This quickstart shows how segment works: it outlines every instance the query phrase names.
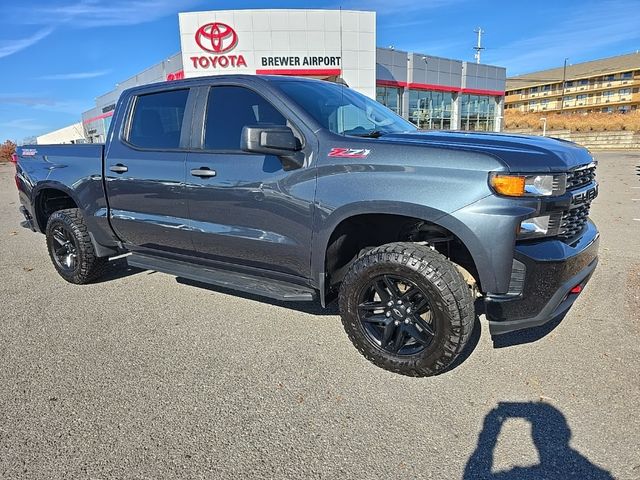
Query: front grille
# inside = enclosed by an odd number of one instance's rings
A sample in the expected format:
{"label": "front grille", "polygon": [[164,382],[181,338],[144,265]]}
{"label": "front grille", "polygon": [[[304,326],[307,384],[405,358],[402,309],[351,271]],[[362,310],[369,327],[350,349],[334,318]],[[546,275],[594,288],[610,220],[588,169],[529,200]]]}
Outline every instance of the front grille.
{"label": "front grille", "polygon": [[588,184],[595,180],[595,172],[596,168],[594,164],[586,167],[571,171],[567,172],[567,181],[566,186],[567,190],[575,189]]}
{"label": "front grille", "polygon": [[564,241],[572,239],[584,229],[588,219],[590,207],[590,202],[563,212],[559,220],[559,225],[558,238]]}
{"label": "front grille", "polygon": [[[583,231],[588,220],[589,213],[591,202],[595,195],[587,198],[574,197],[573,201],[580,198],[578,201],[584,202],[573,208],[559,212],[551,216],[549,226],[549,231],[557,231],[557,238],[565,242],[570,241]],[[596,170],[595,164],[590,164],[568,172],[566,182],[566,190],[569,191],[575,190],[595,182]]]}

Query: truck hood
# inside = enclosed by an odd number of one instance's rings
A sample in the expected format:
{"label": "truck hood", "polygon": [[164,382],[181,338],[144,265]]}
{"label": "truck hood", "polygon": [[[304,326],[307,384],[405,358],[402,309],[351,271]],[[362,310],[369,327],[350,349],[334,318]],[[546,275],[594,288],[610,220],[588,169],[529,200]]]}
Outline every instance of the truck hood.
{"label": "truck hood", "polygon": [[593,159],[587,149],[568,141],[546,137],[495,133],[485,133],[454,131],[416,131],[412,132],[387,134],[379,138],[378,141],[408,145],[421,145],[426,147],[442,149],[465,150],[490,154],[503,162],[511,172],[560,172],[591,163]]}

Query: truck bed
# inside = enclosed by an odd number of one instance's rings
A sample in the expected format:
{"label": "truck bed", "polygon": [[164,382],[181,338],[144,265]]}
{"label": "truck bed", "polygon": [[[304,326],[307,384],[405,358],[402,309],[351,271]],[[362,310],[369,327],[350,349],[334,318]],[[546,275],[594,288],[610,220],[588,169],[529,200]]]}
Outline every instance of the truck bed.
{"label": "truck bed", "polygon": [[94,173],[102,171],[102,161],[104,150],[104,144],[51,144],[49,145],[25,145],[18,148],[16,153],[23,168],[26,172],[50,171],[57,168],[71,167],[78,168],[85,171],[90,170]]}
{"label": "truck bed", "polygon": [[[28,206],[29,210],[34,210],[39,193],[45,188],[56,188],[69,194],[85,214],[92,215],[98,210],[106,207],[106,202],[103,184],[103,164],[104,144],[77,144],[65,145],[26,145],[17,148],[18,161],[16,167],[16,181],[23,206]],[[42,231],[45,225],[35,224],[36,229]],[[38,222],[34,211],[29,211],[30,215]]]}

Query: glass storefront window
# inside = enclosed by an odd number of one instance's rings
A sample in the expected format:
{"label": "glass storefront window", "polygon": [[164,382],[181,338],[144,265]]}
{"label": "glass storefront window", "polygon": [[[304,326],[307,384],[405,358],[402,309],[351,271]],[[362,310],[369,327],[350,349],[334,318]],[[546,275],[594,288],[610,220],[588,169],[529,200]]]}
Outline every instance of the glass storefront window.
{"label": "glass storefront window", "polygon": [[401,94],[400,89],[392,87],[377,86],[376,89],[376,100],[397,114],[401,116],[401,105],[400,98]]}
{"label": "glass storefront window", "polygon": [[461,127],[463,130],[480,131],[493,131],[495,123],[496,105],[495,98],[488,96],[463,94],[461,97]]}
{"label": "glass storefront window", "polygon": [[409,120],[421,129],[451,129],[451,117],[453,100],[452,93],[447,92],[412,90],[409,93]]}
{"label": "glass storefront window", "polygon": [[111,116],[104,118],[104,127],[105,137],[107,133],[108,133],[112,119],[112,116]]}

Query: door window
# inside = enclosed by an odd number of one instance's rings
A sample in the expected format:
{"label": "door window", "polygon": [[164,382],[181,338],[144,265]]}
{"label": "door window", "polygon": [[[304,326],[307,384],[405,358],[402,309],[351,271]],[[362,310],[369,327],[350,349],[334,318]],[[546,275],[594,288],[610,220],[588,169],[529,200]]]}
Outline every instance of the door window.
{"label": "door window", "polygon": [[128,141],[134,146],[152,149],[179,149],[181,132],[185,108],[189,91],[188,89],[181,89],[148,94],[138,96],[135,102]]}
{"label": "door window", "polygon": [[208,150],[240,150],[241,133],[244,126],[255,125],[286,125],[286,119],[270,103],[257,93],[244,87],[230,86],[211,87],[208,98],[207,113],[205,123],[204,148]]}

